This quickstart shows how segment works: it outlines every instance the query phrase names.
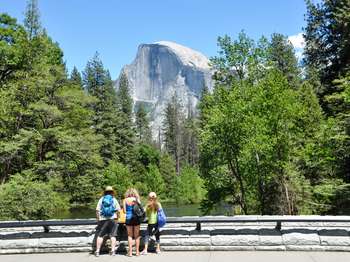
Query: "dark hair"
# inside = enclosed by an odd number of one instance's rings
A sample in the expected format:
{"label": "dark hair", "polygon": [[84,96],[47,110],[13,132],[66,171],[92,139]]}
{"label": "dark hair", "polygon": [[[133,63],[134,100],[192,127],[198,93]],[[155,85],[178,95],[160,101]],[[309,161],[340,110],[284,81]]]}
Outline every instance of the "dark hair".
{"label": "dark hair", "polygon": [[104,195],[114,195],[114,191],[104,191]]}

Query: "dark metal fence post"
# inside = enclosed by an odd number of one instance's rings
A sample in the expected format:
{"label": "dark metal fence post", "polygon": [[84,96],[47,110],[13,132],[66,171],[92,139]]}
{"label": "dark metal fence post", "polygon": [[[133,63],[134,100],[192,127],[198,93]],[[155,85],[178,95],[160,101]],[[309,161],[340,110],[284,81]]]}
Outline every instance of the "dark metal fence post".
{"label": "dark metal fence post", "polygon": [[45,233],[49,233],[50,229],[51,228],[47,225],[42,226],[44,227],[44,231]]}
{"label": "dark metal fence post", "polygon": [[281,229],[281,221],[277,221],[275,229],[280,231]]}
{"label": "dark metal fence post", "polygon": [[202,223],[198,222],[196,224],[196,229],[197,231],[201,231],[201,224]]}

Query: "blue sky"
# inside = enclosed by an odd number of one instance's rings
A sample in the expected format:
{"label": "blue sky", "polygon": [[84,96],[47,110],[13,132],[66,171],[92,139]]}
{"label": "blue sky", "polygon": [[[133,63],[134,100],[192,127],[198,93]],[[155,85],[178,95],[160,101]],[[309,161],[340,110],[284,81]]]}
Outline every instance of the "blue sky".
{"label": "blue sky", "polygon": [[[263,35],[268,36],[275,32],[290,36],[299,34],[305,24],[304,15],[306,11],[304,0],[146,0],[102,0],[98,1],[80,0],[39,0],[42,23],[52,38],[59,43],[64,52],[66,62],[69,70],[75,65],[79,70],[83,70],[88,60],[98,51],[106,68],[110,70],[113,79],[117,78],[123,65],[131,63],[135,56],[139,43],[151,43],[162,40],[173,41],[199,51],[209,57],[217,54],[217,37],[226,34],[234,38],[243,28],[249,36],[256,39]],[[26,5],[26,0],[0,0],[0,12],[5,12],[22,22]],[[301,39],[296,37],[296,41]]]}

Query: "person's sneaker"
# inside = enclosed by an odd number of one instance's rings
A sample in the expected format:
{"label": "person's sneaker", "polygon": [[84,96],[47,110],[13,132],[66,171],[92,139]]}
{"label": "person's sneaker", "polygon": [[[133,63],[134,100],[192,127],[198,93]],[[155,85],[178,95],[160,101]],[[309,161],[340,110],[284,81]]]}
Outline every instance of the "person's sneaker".
{"label": "person's sneaker", "polygon": [[160,250],[156,250],[156,254],[161,254],[161,251]]}
{"label": "person's sneaker", "polygon": [[142,250],[141,255],[147,255],[149,253],[147,251],[143,251]]}
{"label": "person's sneaker", "polygon": [[115,251],[111,251],[110,254],[110,256],[115,256]]}
{"label": "person's sneaker", "polygon": [[100,255],[101,254],[97,251],[95,251],[95,257],[99,257]]}

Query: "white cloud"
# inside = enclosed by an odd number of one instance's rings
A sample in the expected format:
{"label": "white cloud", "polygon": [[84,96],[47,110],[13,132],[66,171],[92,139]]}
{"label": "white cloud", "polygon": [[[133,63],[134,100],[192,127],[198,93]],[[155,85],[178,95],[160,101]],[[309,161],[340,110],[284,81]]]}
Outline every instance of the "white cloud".
{"label": "white cloud", "polygon": [[294,48],[296,57],[297,57],[298,61],[301,61],[303,58],[303,53],[305,45],[305,40],[303,36],[303,33],[299,33],[295,35],[293,35],[288,37],[288,39],[292,44]]}
{"label": "white cloud", "polygon": [[303,33],[300,33],[296,35],[289,36],[288,39],[296,49],[303,49],[305,46],[305,40],[303,36]]}

